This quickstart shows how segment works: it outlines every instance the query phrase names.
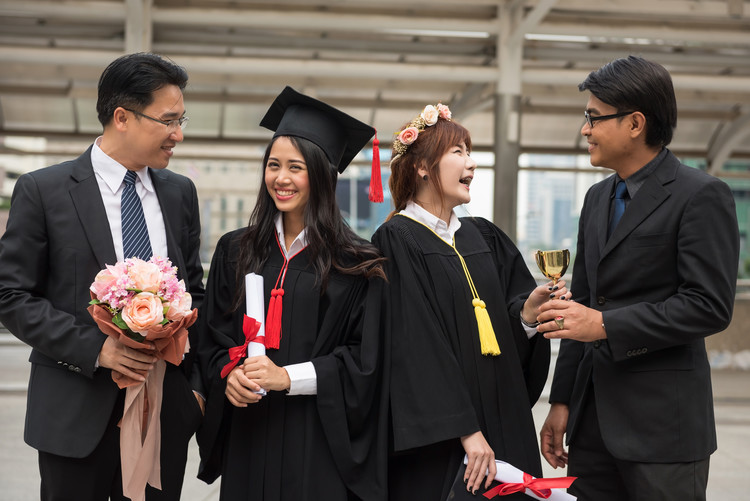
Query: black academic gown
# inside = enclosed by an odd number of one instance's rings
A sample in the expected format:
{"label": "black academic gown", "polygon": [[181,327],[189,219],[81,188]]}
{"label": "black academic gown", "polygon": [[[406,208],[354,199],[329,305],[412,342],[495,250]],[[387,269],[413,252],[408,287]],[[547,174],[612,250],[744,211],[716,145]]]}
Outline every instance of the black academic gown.
{"label": "black academic gown", "polygon": [[[407,484],[426,501],[444,501],[464,454],[459,437],[481,430],[498,459],[503,460],[535,476],[542,473],[531,407],[540,394],[546,380],[549,363],[549,342],[539,334],[529,340],[520,323],[519,315],[528,294],[536,285],[515,245],[500,229],[485,220],[477,218],[461,218],[461,228],[455,233],[455,245],[464,258],[480,297],[486,304],[501,351],[499,356],[482,356],[470,289],[459,259],[453,249],[425,226],[407,217],[395,216],[379,228],[372,241],[388,259],[386,269],[392,308],[390,326],[392,336],[390,399],[392,422],[392,453],[389,480],[392,500],[418,498],[404,496],[397,486]],[[429,465],[429,471],[418,466],[423,463]]]}
{"label": "black academic gown", "polygon": [[[272,391],[258,403],[240,409],[232,406],[225,397],[226,380],[219,377],[220,371],[229,360],[228,348],[243,343],[242,324],[244,307],[235,312],[228,312],[235,298],[238,243],[244,228],[225,235],[218,243],[212,262],[202,317],[203,335],[200,357],[210,388],[205,419],[198,436],[202,459],[199,477],[209,482],[222,475],[221,500],[305,501],[361,499],[385,500],[386,408],[384,393],[379,386],[383,352],[380,334],[380,280],[331,272],[325,293],[321,294],[305,249],[290,260],[283,288],[282,332],[279,350],[269,349],[266,354],[278,366],[312,361],[316,370],[318,395],[314,396],[292,396]],[[263,268],[265,305],[267,311],[270,294],[283,265],[283,256],[275,241],[267,263]]]}

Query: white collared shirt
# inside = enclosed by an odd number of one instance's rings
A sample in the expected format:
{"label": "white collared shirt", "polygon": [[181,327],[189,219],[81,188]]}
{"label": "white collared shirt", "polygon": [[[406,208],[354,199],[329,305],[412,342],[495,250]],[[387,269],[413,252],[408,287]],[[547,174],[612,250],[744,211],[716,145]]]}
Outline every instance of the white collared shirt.
{"label": "white collared shirt", "polygon": [[454,209],[451,213],[449,224],[431,213],[413,201],[409,201],[404,209],[400,213],[413,219],[425,225],[431,229],[443,240],[450,245],[453,245],[453,238],[455,234],[462,225]]}
{"label": "white collared shirt", "polygon": [[[288,365],[283,367],[288,373],[290,380],[290,387],[287,395],[317,395],[317,377],[315,369],[311,361],[301,363]],[[292,245],[286,250],[282,213],[279,212],[274,219],[276,231],[283,251],[287,260],[293,257],[307,246],[306,233],[305,228],[300,232],[292,243]]]}
{"label": "white collared shirt", "polygon": [[[102,151],[100,147],[101,136],[94,143],[91,153],[91,161],[101,195],[109,225],[118,262],[124,260],[121,220],[121,196],[124,185],[123,181],[127,171],[125,167]],[[157,256],[168,257],[166,230],[160,204],[147,168],[136,171],[137,177],[135,185],[137,193],[141,200],[153,254]]]}
{"label": "white collared shirt", "polygon": [[[461,223],[454,210],[452,211],[449,224],[431,213],[413,201],[409,201],[404,209],[400,213],[413,219],[425,225],[432,230],[443,240],[450,245],[454,245],[454,239],[455,233],[461,228]],[[530,339],[538,333],[535,327],[528,327],[521,322],[521,324],[528,338]]]}

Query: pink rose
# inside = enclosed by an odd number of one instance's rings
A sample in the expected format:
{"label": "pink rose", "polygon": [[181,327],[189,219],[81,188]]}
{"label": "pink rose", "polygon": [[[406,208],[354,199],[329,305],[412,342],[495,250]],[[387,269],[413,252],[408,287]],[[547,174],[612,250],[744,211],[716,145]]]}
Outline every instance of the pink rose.
{"label": "pink rose", "polygon": [[179,321],[191,312],[192,300],[191,295],[186,292],[170,302],[164,304],[165,309],[167,310],[166,317],[169,321]]}
{"label": "pink rose", "polygon": [[134,259],[129,270],[129,274],[134,282],[135,288],[140,290],[154,293],[158,293],[162,275],[159,266],[150,262],[145,262],[139,259]]}
{"label": "pink rose", "polygon": [[440,117],[444,119],[449,120],[452,118],[452,114],[448,106],[441,103],[437,104],[437,109]]}
{"label": "pink rose", "polygon": [[96,275],[95,279],[90,288],[97,299],[104,302],[108,302],[109,296],[122,286],[122,281],[127,279],[127,269],[121,262],[113,266],[108,265]]}
{"label": "pink rose", "polygon": [[419,131],[416,127],[412,126],[403,130],[398,136],[398,140],[405,145],[410,145],[418,138]]}
{"label": "pink rose", "polygon": [[420,116],[424,119],[426,126],[432,126],[437,122],[438,118],[438,111],[436,107],[432,105],[426,105]]}
{"label": "pink rose", "polygon": [[160,324],[164,320],[163,312],[164,308],[161,299],[152,293],[146,292],[141,292],[132,298],[130,302],[123,308],[121,315],[123,320],[130,329],[134,332],[145,333],[149,328]]}

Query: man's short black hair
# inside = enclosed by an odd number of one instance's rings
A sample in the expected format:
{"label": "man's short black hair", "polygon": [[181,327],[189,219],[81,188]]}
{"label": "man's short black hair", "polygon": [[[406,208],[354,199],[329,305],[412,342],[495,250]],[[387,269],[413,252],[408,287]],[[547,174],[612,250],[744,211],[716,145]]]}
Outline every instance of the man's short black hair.
{"label": "man's short black hair", "polygon": [[98,86],[97,112],[100,123],[105,127],[112,119],[114,111],[117,107],[121,107],[141,111],[153,102],[153,93],[166,85],[175,85],[183,91],[187,83],[188,76],[185,69],[162,57],[151,53],[136,53],[123,56],[110,63],[101,75]]}
{"label": "man's short black hair", "polygon": [[580,91],[587,90],[601,101],[616,108],[618,112],[639,111],[646,116],[646,144],[652,147],[665,147],[671,142],[677,119],[677,107],[671,76],[664,67],[656,63],[632,55],[625,58],[617,59],[590,73],[579,86]]}

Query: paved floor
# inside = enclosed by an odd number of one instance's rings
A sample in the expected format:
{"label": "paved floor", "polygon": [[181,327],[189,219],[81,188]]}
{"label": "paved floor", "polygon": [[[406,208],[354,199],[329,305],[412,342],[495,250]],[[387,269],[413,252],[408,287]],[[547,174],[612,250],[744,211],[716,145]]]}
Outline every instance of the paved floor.
{"label": "paved floor", "polygon": [[[36,452],[23,442],[23,426],[26,396],[25,392],[29,366],[27,360],[29,349],[7,334],[0,334],[0,499],[7,501],[34,501],[39,499],[39,484]],[[712,456],[708,494],[708,501],[750,499],[750,456],[747,452],[750,448],[750,371],[716,370],[713,375],[719,450]],[[191,446],[187,473],[182,496],[183,501],[205,501],[218,499],[218,481],[212,485],[207,485],[195,478],[198,463],[197,448],[193,442]],[[548,406],[542,402],[533,409],[538,428],[547,414]],[[564,471],[547,468],[544,473],[546,477],[564,476]]]}

